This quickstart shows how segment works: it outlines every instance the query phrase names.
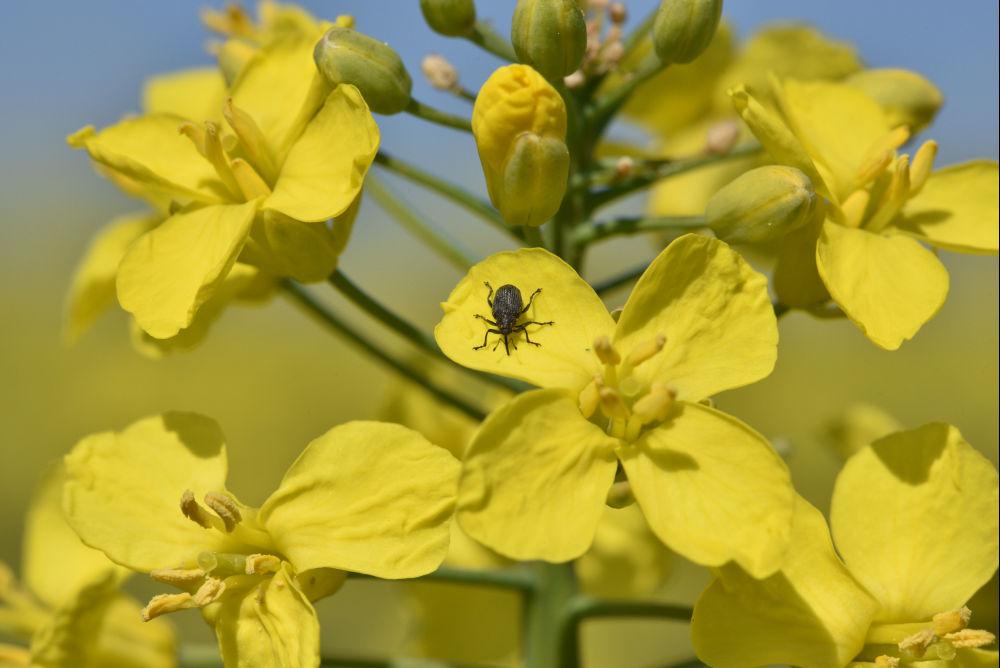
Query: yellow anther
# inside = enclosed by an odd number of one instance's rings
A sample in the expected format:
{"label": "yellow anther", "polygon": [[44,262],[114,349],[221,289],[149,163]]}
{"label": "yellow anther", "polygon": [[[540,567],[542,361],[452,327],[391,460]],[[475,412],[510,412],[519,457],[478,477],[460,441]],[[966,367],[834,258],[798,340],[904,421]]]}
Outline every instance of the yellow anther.
{"label": "yellow anther", "polygon": [[874,214],[867,225],[867,229],[874,232],[878,232],[885,228],[894,218],[908,198],[910,190],[909,171],[909,156],[903,155],[896,162],[892,178]]}
{"label": "yellow anther", "polygon": [[662,421],[667,417],[676,400],[676,392],[668,388],[661,383],[653,383],[648,393],[642,397],[633,405],[633,413],[641,420],[643,424],[655,421]]}
{"label": "yellow anther", "polygon": [[205,581],[192,597],[193,604],[199,607],[202,607],[218,600],[222,595],[226,588],[225,582],[219,578],[208,577]]}
{"label": "yellow anther", "polygon": [[186,592],[174,594],[162,594],[154,596],[149,602],[146,607],[142,609],[141,614],[144,621],[148,621],[159,616],[180,610],[193,608],[198,606],[191,594]]}
{"label": "yellow anther", "polygon": [[891,163],[896,149],[903,145],[910,137],[910,130],[905,126],[899,126],[877,140],[868,150],[859,168],[856,176],[859,185],[865,185],[879,176]]}
{"label": "yellow anther", "polygon": [[261,197],[266,197],[271,193],[271,189],[258,173],[254,169],[250,164],[241,159],[234,159],[230,165],[234,178],[240,191],[246,200],[251,200]]}
{"label": "yellow anther", "polygon": [[879,668],[897,668],[900,664],[900,658],[886,655],[881,655],[876,657],[874,663]]}
{"label": "yellow anther", "polygon": [[862,188],[880,176],[890,165],[894,156],[892,151],[888,150],[883,150],[873,155],[870,155],[862,164],[858,169],[854,179],[857,186]]}
{"label": "yellow anther", "polygon": [[943,638],[949,642],[956,648],[977,648],[989,646],[996,641],[996,637],[990,632],[985,630],[971,629],[965,629],[946,634]]}
{"label": "yellow anther", "polygon": [[193,569],[158,569],[150,572],[150,576],[157,581],[184,589],[191,588],[196,585],[200,585],[202,581],[206,576],[206,572],[200,568]]}
{"label": "yellow anther", "polygon": [[583,417],[589,419],[594,413],[600,401],[600,397],[598,387],[598,380],[593,380],[580,392],[578,399],[579,408]]}
{"label": "yellow anther", "polygon": [[188,518],[204,528],[212,528],[212,524],[211,517],[205,509],[198,504],[192,491],[189,489],[183,492],[181,497],[180,506],[182,513]]}
{"label": "yellow anther", "polygon": [[191,122],[184,122],[178,129],[178,131],[192,141],[196,149],[202,156],[206,156],[205,141],[205,131],[203,127]]}
{"label": "yellow anther", "polygon": [[204,149],[203,154],[212,165],[220,179],[231,193],[237,197],[241,194],[241,190],[233,174],[228,157],[223,149],[218,127],[214,122],[206,121],[204,125]]}
{"label": "yellow anther", "polygon": [[905,638],[897,644],[901,652],[906,652],[911,656],[915,658],[921,658],[925,654],[928,647],[935,642],[936,637],[932,628],[926,628]]}
{"label": "yellow anther", "polygon": [[280,567],[281,562],[279,558],[273,555],[267,554],[251,554],[246,559],[245,571],[247,575],[252,575],[277,572]]}
{"label": "yellow anther", "polygon": [[858,228],[861,224],[866,210],[870,200],[870,193],[862,188],[851,193],[844,201],[841,206],[844,225],[853,228]]}
{"label": "yellow anther", "polygon": [[626,420],[629,416],[629,411],[620,394],[615,389],[604,386],[599,386],[599,394],[602,410],[608,418]]}
{"label": "yellow anther", "polygon": [[626,359],[626,364],[632,367],[636,367],[651,358],[662,350],[666,341],[666,337],[661,334],[657,334],[655,338],[642,343],[637,346],[631,351]]}
{"label": "yellow anther", "polygon": [[938,148],[938,144],[932,140],[928,140],[921,145],[914,156],[910,168],[910,197],[916,195],[922,188],[931,172]]}
{"label": "yellow anther", "polygon": [[968,625],[971,615],[971,611],[967,606],[957,609],[937,614],[932,617],[933,627],[935,635],[943,637],[947,634],[965,629]]}
{"label": "yellow anther", "polygon": [[223,108],[223,113],[227,121],[239,139],[248,161],[267,183],[274,183],[277,175],[277,171],[264,135],[251,116],[244,111],[233,105],[232,100],[228,98]]}
{"label": "yellow anther", "polygon": [[596,338],[593,344],[594,351],[603,364],[614,366],[621,362],[621,358],[619,354],[612,345],[608,336],[601,336]]}
{"label": "yellow anther", "polygon": [[205,495],[204,500],[206,504],[216,513],[223,522],[226,532],[232,532],[242,520],[242,517],[238,507],[231,497],[225,494],[213,492],[210,492]]}

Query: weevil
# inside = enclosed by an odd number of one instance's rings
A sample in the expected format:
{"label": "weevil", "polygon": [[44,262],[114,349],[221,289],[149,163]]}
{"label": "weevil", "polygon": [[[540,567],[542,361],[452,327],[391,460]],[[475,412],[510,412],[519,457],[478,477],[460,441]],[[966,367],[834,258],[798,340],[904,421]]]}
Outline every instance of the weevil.
{"label": "weevil", "polygon": [[516,343],[509,341],[509,335],[518,332],[523,332],[526,343],[539,347],[541,344],[531,340],[526,327],[533,324],[538,325],[555,325],[553,321],[542,322],[536,321],[527,321],[519,323],[518,321],[530,308],[535,297],[541,292],[541,288],[536,289],[529,298],[527,305],[523,305],[522,294],[516,286],[509,284],[503,285],[495,291],[488,281],[483,283],[489,290],[487,302],[493,316],[493,320],[479,314],[474,315],[492,327],[486,331],[482,345],[474,346],[474,351],[486,348],[489,335],[493,333],[501,335],[503,339],[498,339],[494,345],[493,350],[503,341],[507,355],[510,356],[510,346],[517,350]]}

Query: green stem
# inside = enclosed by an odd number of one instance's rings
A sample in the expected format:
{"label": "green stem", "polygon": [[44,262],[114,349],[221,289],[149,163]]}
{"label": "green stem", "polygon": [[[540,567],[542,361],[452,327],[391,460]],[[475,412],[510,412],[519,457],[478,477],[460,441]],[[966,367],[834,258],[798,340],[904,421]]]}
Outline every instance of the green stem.
{"label": "green stem", "polygon": [[[535,565],[538,576],[538,583],[535,592],[525,600],[525,622],[526,664],[527,668],[550,668],[560,665],[567,665],[558,663],[560,654],[559,635],[559,625],[564,610],[576,594],[577,586],[572,563],[556,564],[540,562]],[[578,664],[572,664],[572,668],[577,668]]]}
{"label": "green stem", "polygon": [[530,246],[546,248],[546,246],[539,227],[533,226],[526,226],[524,229],[524,241]]}
{"label": "green stem", "polygon": [[477,421],[485,419],[486,415],[482,410],[434,383],[412,367],[372,343],[334,312],[313,297],[305,287],[288,279],[282,281],[281,285],[286,294],[296,303],[314,317],[357,346],[370,355],[406,378],[419,385],[439,400],[454,407]]}
{"label": "green stem", "polygon": [[602,295],[638,279],[645,271],[649,264],[644,264],[623,272],[603,281],[599,282],[593,284],[593,288],[598,295]]}
{"label": "green stem", "polygon": [[639,46],[652,29],[658,10],[654,9],[648,13],[641,23],[637,25],[635,29],[630,32],[623,43],[623,50],[622,62],[627,62],[629,57]]}
{"label": "green stem", "polygon": [[510,62],[517,62],[517,57],[510,42],[497,33],[489,24],[483,21],[477,21],[474,26],[472,32],[465,38],[501,59]]}
{"label": "green stem", "polygon": [[645,232],[675,229],[696,229],[705,227],[705,221],[703,216],[667,216],[663,217],[626,217],[605,221],[595,221],[594,224],[578,227],[573,236],[574,244],[583,245],[613,236],[635,234]]}
{"label": "green stem", "polygon": [[704,155],[679,160],[663,161],[651,169],[643,170],[638,174],[606,189],[592,193],[590,200],[591,207],[596,208],[607,204],[636,191],[647,187],[656,181],[707,166],[754,155],[762,150],[758,143],[749,143],[722,155]]}
{"label": "green stem", "polygon": [[664,65],[659,60],[654,53],[650,53],[636,68],[625,82],[596,100],[594,102],[588,113],[588,120],[595,140],[599,137],[611,119],[636,89],[652,77],[664,69]]}
{"label": "green stem", "polygon": [[520,231],[507,225],[503,220],[498,211],[489,203],[463,188],[426,171],[412,164],[381,151],[376,155],[375,162],[384,168],[393,172],[407,179],[424,186],[476,215],[496,228],[521,241]]}
{"label": "green stem", "polygon": [[444,126],[468,132],[472,131],[471,123],[469,119],[442,111],[420,102],[415,99],[411,98],[405,111],[424,120]]}
{"label": "green stem", "polygon": [[[536,587],[536,579],[532,574],[521,571],[476,570],[445,566],[441,566],[436,571],[415,579],[421,581],[463,584],[500,589],[506,589],[528,594],[534,591]],[[363,574],[349,573],[349,577],[353,579],[370,579],[373,577]]]}
{"label": "green stem", "polygon": [[558,630],[559,640],[559,662],[552,664],[564,668],[576,668],[580,666],[579,643],[579,631],[581,622],[589,618],[612,617],[650,618],[689,622],[693,611],[688,607],[647,601],[615,600],[596,600],[581,595],[570,600],[563,613]]}
{"label": "green stem", "polygon": [[[337,270],[328,277],[328,282],[346,298],[374,318],[403,337],[412,342],[424,352],[436,358],[450,362],[437,345],[431,336],[387,308],[377,300],[366,293],[346,276],[343,272]],[[515,393],[524,391],[526,386],[521,383],[490,374],[479,372],[463,367],[459,368],[486,382]]]}
{"label": "green stem", "polygon": [[431,222],[418,215],[413,208],[405,203],[378,179],[370,175],[366,180],[366,189],[376,200],[382,208],[399,222],[408,231],[426,244],[454,266],[461,272],[466,272],[475,261],[467,251],[462,248],[442,231],[437,229]]}

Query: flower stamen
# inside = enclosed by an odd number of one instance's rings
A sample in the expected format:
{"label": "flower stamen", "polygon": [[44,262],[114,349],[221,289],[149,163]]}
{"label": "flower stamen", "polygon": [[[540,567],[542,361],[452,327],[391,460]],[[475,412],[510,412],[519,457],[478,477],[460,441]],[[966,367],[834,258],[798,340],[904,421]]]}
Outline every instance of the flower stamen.
{"label": "flower stamen", "polygon": [[192,490],[188,489],[181,494],[180,507],[183,514],[189,519],[193,521],[200,526],[207,529],[212,528],[212,519],[208,512],[202,507],[198,503]]}
{"label": "flower stamen", "polygon": [[156,581],[174,586],[179,588],[186,589],[199,585],[203,581],[207,574],[202,568],[195,568],[193,569],[158,569],[150,572],[150,576]]}
{"label": "flower stamen", "polygon": [[633,368],[638,366],[651,358],[662,350],[666,342],[666,337],[662,334],[657,334],[654,338],[638,345],[632,350],[626,359],[626,365]]}
{"label": "flower stamen", "polygon": [[204,500],[206,504],[217,514],[222,521],[227,533],[231,533],[242,520],[242,516],[238,507],[231,497],[225,494],[210,492],[205,495]]}

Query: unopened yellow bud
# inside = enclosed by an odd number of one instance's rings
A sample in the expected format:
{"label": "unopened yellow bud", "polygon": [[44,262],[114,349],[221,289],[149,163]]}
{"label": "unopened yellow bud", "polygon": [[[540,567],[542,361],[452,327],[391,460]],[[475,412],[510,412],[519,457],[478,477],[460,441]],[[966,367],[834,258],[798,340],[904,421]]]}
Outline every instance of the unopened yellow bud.
{"label": "unopened yellow bud", "polygon": [[708,46],[716,31],[722,12],[722,0],[662,0],[654,21],[652,39],[656,53],[663,64],[682,63],[689,63],[699,56]]}
{"label": "unopened yellow bud", "polygon": [[523,65],[511,65],[497,69],[481,88],[473,110],[472,126],[490,198],[508,224],[538,226],[553,216],[560,206],[567,184],[569,165],[569,153],[565,144],[566,124],[566,110],[562,99],[553,87],[531,68]]}
{"label": "unopened yellow bud", "polygon": [[523,63],[531,66],[550,81],[558,81],[577,70],[582,60],[587,44],[587,32],[584,14],[575,0],[518,0],[512,19],[511,39],[519,60]]}
{"label": "unopened yellow bud", "polygon": [[663,334],[658,334],[653,338],[639,344],[631,351],[626,359],[626,364],[632,367],[636,367],[651,358],[662,350],[666,342],[666,338]]}
{"label": "unopened yellow bud", "polygon": [[751,243],[768,241],[779,238],[805,225],[811,218],[817,205],[817,198],[810,178],[792,166],[770,165],[750,170],[735,179],[714,194],[706,205],[706,222],[720,239],[730,243]]}
{"label": "unopened yellow bud", "polygon": [[621,362],[621,357],[607,336],[601,336],[596,338],[593,344],[594,352],[603,364],[615,366]]}
{"label": "unopened yellow bud", "polygon": [[967,607],[963,607],[958,609],[936,614],[932,617],[933,628],[935,635],[942,636],[959,631],[966,628],[971,618],[971,610]]}
{"label": "unopened yellow bud", "polygon": [[907,125],[912,134],[918,132],[930,123],[943,104],[944,100],[940,90],[924,77],[915,72],[899,69],[868,69],[856,73],[845,79],[847,83],[863,91],[879,103],[888,114],[890,125]]}
{"label": "unopened yellow bud", "polygon": [[371,110],[383,114],[394,114],[403,111],[411,100],[412,81],[402,61],[396,52],[386,44],[364,34],[348,28],[334,27],[325,33],[314,49],[314,59],[321,74],[333,85],[350,84],[358,88]]}
{"label": "unopened yellow bud", "polygon": [[424,75],[433,88],[444,91],[451,91],[456,89],[459,81],[458,72],[452,63],[442,56],[437,54],[429,54],[423,60],[421,64],[421,69]]}
{"label": "unopened yellow bud", "polygon": [[916,194],[921,190],[932,170],[934,161],[936,157],[938,146],[936,142],[932,140],[928,140],[921,145],[914,156],[910,168],[910,197]]}
{"label": "unopened yellow bud", "polygon": [[432,30],[440,34],[448,36],[460,36],[468,34],[472,31],[476,20],[476,12],[473,0],[420,0],[420,7],[425,20]]}

